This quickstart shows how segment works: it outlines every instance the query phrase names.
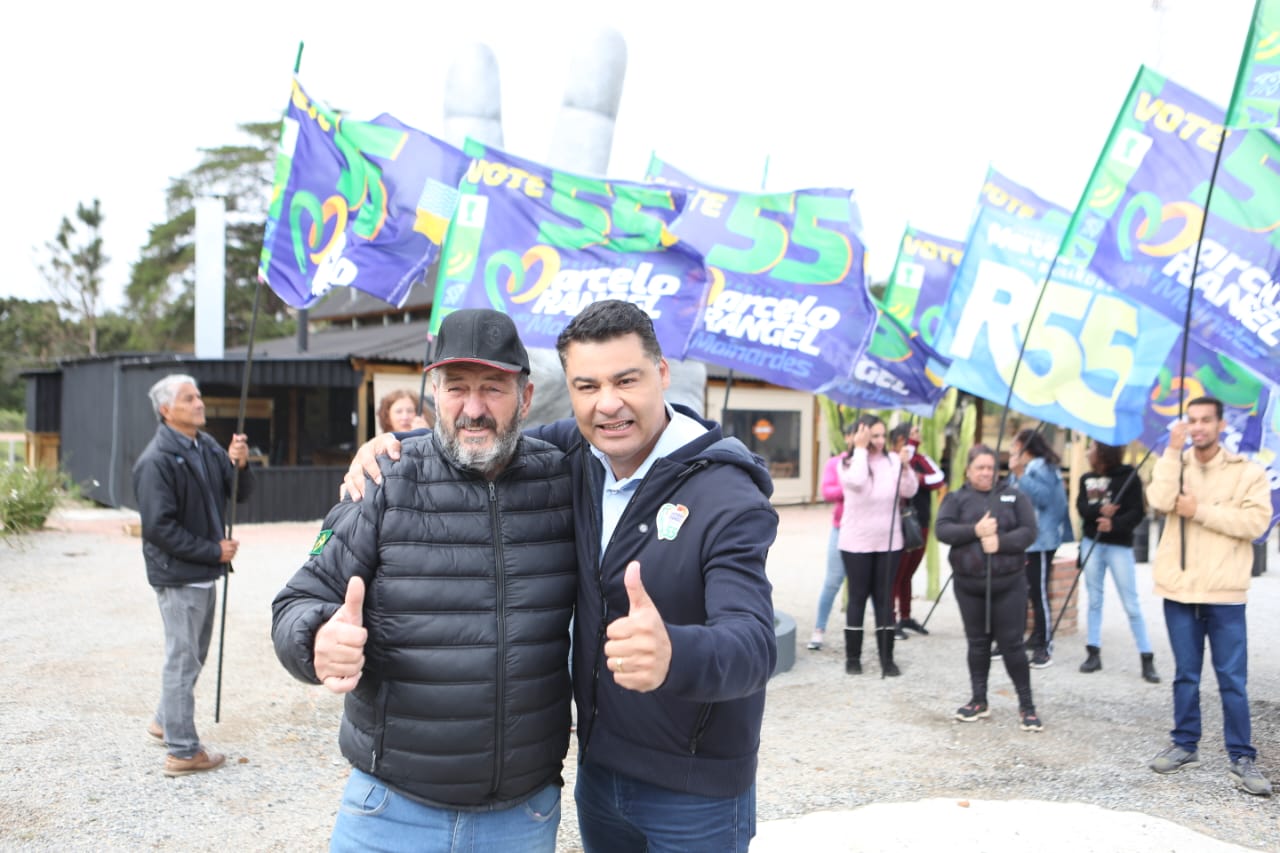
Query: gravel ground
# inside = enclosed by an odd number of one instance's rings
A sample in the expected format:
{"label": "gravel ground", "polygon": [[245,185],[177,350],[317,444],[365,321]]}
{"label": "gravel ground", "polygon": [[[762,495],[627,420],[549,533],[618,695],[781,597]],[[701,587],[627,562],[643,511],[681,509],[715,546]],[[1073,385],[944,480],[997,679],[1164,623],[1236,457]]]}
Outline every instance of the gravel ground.
{"label": "gravel ground", "polygon": [[[1066,849],[1200,850],[1211,844],[1199,835],[1251,849],[1280,850],[1279,802],[1243,795],[1227,780],[1215,681],[1205,674],[1203,767],[1167,778],[1151,773],[1144,764],[1167,741],[1172,666],[1158,600],[1151,596],[1148,567],[1139,565],[1143,604],[1164,683],[1150,686],[1140,679],[1137,654],[1113,589],[1108,591],[1102,672],[1080,675],[1084,639],[1079,635],[1060,637],[1054,667],[1032,672],[1037,705],[1047,729],[1036,735],[1018,730],[1016,697],[998,661],[993,662],[992,717],[974,725],[954,722],[950,713],[968,698],[962,631],[953,598],[947,592],[929,624],[932,635],[898,644],[902,678],[881,680],[872,652],[862,677],[845,676],[839,641],[818,653],[805,650],[823,569],[829,511],[818,506],[786,508],[770,564],[777,607],[798,621],[796,665],[770,682],[758,780],[759,850],[997,849],[996,831],[1010,829],[1012,808],[1027,818],[1021,848]],[[347,769],[335,742],[341,699],[290,679],[274,659],[269,640],[270,600],[304,558],[319,524],[244,525],[235,532],[243,545],[230,588],[220,723],[213,723],[217,640],[197,693],[197,722],[205,742],[229,755],[226,768],[176,780],[161,775],[163,752],[143,730],[157,698],[162,650],[160,616],[144,577],[139,541],[123,533],[128,511],[60,510],[44,531],[0,546],[0,673],[10,688],[0,694],[0,850],[324,850]],[[1280,558],[1271,544],[1270,572],[1255,580],[1250,607],[1254,736],[1262,767],[1280,780],[1280,662],[1266,653],[1280,642]],[[972,804],[965,816],[989,832],[983,842],[952,834],[939,809]],[[579,850],[572,796],[565,797],[560,849]],[[916,617],[928,613],[923,569],[917,577]],[[1097,828],[1114,824],[1114,843],[1097,842]],[[571,792],[574,747],[564,774]]]}

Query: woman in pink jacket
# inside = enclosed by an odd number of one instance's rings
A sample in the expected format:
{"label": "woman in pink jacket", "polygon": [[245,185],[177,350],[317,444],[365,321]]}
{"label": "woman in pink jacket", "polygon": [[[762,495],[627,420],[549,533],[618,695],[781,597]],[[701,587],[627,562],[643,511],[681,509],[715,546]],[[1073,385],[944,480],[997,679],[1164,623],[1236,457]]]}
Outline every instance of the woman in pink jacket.
{"label": "woman in pink jacket", "polygon": [[883,677],[902,674],[893,660],[894,629],[891,590],[903,547],[898,500],[916,495],[919,481],[909,464],[908,450],[895,455],[886,451],[886,430],[884,422],[874,415],[864,414],[858,418],[852,441],[852,451],[840,464],[839,477],[844,493],[844,510],[840,526],[839,543],[848,585],[848,605],[845,630],[846,670],[847,674],[860,674],[864,616],[867,598],[871,597],[875,616],[876,640]]}

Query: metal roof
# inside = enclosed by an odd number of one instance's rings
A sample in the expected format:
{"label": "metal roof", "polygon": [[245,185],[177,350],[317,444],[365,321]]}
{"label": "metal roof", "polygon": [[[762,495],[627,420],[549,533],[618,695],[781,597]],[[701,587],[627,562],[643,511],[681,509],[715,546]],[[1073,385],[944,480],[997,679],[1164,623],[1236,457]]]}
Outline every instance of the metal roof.
{"label": "metal roof", "polygon": [[[308,334],[306,353],[299,353],[296,335],[256,342],[253,353],[254,359],[327,359],[334,358],[422,364],[426,353],[428,319],[409,322],[394,322],[384,325],[370,325],[357,328],[331,327]],[[246,353],[246,346],[226,349],[227,358],[243,358]]]}

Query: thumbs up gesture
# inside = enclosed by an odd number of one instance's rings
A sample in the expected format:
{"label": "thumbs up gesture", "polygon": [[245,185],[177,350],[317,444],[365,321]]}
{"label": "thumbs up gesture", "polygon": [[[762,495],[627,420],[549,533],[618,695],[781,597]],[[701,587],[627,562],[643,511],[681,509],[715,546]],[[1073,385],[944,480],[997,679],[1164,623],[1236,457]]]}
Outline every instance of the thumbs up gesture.
{"label": "thumbs up gesture", "polygon": [[351,691],[358,683],[365,663],[364,650],[368,634],[367,629],[363,627],[363,612],[365,585],[362,577],[354,576],[349,581],[344,603],[316,633],[313,662],[316,675],[329,691],[340,694]]}
{"label": "thumbs up gesture", "polygon": [[651,691],[663,685],[669,670],[672,653],[670,639],[660,613],[642,584],[640,562],[632,561],[626,568],[624,579],[629,599],[629,614],[612,621],[606,629],[607,641],[604,646],[607,667],[613,672],[616,683],[624,688],[641,692]]}

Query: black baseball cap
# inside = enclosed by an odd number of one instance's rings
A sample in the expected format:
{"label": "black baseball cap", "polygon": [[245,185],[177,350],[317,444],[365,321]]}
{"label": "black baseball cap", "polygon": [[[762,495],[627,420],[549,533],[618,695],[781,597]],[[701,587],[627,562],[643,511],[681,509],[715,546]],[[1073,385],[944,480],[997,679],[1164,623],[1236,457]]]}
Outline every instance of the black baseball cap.
{"label": "black baseball cap", "polygon": [[527,352],[519,337],[515,324],[507,314],[492,309],[460,309],[449,314],[442,320],[437,336],[434,361],[426,366],[426,370],[453,363],[474,363],[489,366],[506,372],[529,374],[530,366]]}

